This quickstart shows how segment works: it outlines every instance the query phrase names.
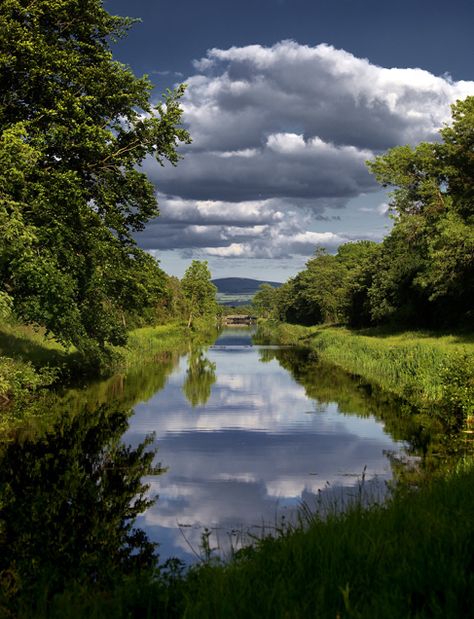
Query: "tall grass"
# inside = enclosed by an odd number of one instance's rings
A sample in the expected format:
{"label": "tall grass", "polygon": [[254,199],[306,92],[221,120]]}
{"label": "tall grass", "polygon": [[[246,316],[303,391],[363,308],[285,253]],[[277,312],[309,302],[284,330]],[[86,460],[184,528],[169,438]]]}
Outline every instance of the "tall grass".
{"label": "tall grass", "polygon": [[467,418],[474,414],[474,341],[472,335],[439,335],[427,332],[392,332],[377,330],[353,331],[338,327],[304,327],[296,325],[264,323],[260,326],[261,338],[282,343],[310,347],[324,360],[337,366],[348,372],[361,376],[369,383],[380,387],[424,409],[436,406],[444,414],[440,406],[449,409],[455,414]]}
{"label": "tall grass", "polygon": [[334,511],[324,518],[306,514],[305,525],[284,529],[278,538],[267,537],[240,552],[227,564],[204,563],[186,573],[160,571],[116,584],[116,588],[107,592],[73,584],[35,612],[26,600],[18,617],[117,617],[247,619],[304,619],[308,618],[405,619],[455,619],[471,617],[474,604],[474,475],[472,462],[422,488],[398,493],[385,505],[374,504],[368,508],[361,503],[354,503],[345,513]]}
{"label": "tall grass", "polygon": [[[7,404],[11,401],[36,393],[48,387],[60,384],[72,384],[79,378],[98,378],[95,366],[92,375],[87,365],[87,360],[73,347],[67,349],[51,337],[47,336],[43,330],[20,324],[0,324],[0,406]],[[127,345],[123,347],[111,347],[111,357],[113,364],[103,369],[101,376],[106,377],[116,371],[124,372],[143,363],[152,361],[161,353],[168,351],[184,353],[192,343],[210,343],[215,336],[214,326],[206,323],[198,323],[192,331],[179,322],[174,322],[158,326],[138,328],[130,332]]]}
{"label": "tall grass", "polygon": [[315,517],[307,529],[297,529],[278,539],[264,539],[255,550],[249,550],[240,558],[221,568],[210,566],[198,569],[190,578],[184,616],[188,618],[207,617],[245,618],[322,617],[394,618],[423,617],[455,618],[471,616],[474,600],[474,476],[472,471],[456,475],[448,481],[438,482],[417,492],[398,496],[386,507],[376,505],[368,509],[356,505],[345,514],[334,514],[323,521]]}

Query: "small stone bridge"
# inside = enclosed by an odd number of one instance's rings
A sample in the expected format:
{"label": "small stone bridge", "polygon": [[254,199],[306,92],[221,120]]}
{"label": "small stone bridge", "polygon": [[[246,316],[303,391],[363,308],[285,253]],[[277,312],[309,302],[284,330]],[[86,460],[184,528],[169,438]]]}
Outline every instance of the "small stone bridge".
{"label": "small stone bridge", "polygon": [[240,314],[242,315],[227,315],[223,317],[223,321],[225,325],[230,326],[240,326],[240,325],[244,326],[253,324],[256,318],[250,315],[246,315]]}

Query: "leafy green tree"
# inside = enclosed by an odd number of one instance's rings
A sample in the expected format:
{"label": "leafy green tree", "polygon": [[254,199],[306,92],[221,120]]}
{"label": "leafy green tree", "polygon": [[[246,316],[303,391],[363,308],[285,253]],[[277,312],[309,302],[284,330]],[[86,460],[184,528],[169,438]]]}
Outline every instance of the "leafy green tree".
{"label": "leafy green tree", "polygon": [[414,148],[403,146],[392,149],[368,164],[378,180],[385,186],[395,187],[392,194],[391,207],[395,217],[394,230],[384,241],[377,271],[370,294],[372,301],[372,316],[379,320],[393,319],[428,324],[437,324],[465,320],[472,312],[472,300],[474,293],[474,248],[472,228],[474,221],[474,174],[473,170],[474,128],[474,96],[452,105],[452,124],[440,130],[441,141],[436,143],[423,143]]}
{"label": "leafy green tree", "polygon": [[322,248],[318,248],[315,253],[315,257],[309,260],[306,265],[306,269],[301,272],[280,289],[278,295],[280,307],[279,314],[287,321],[308,325],[312,325],[324,322],[337,322],[343,319],[343,315],[345,296],[345,283],[347,268],[337,257],[329,254]]}
{"label": "leafy green tree", "polygon": [[278,289],[266,283],[260,285],[258,292],[254,296],[252,302],[252,308],[258,316],[265,318],[272,316],[276,308]]}
{"label": "leafy green tree", "polygon": [[207,261],[203,261],[193,260],[190,266],[186,271],[181,282],[181,287],[187,302],[188,326],[189,328],[196,318],[211,318],[215,317],[218,310],[216,299],[217,287],[211,282],[211,274],[209,270]]}
{"label": "leafy green tree", "polygon": [[168,301],[168,309],[170,317],[183,319],[187,318],[187,302],[182,289],[180,280],[174,276],[169,276],[167,286],[169,303]]}
{"label": "leafy green tree", "polygon": [[376,271],[376,266],[381,245],[371,241],[359,241],[344,244],[339,247],[337,254],[337,259],[346,269],[346,273],[341,303],[341,314],[343,321],[355,327],[368,326],[372,320],[369,294]]}
{"label": "leafy green tree", "polygon": [[[137,78],[127,67],[113,59],[109,43],[124,35],[131,24],[131,20],[110,15],[99,0],[35,0],[5,0],[0,7],[0,291],[13,297],[14,311],[25,321],[44,325],[64,342],[87,348],[93,344],[103,349],[105,343],[122,344],[125,340],[124,312],[135,310],[158,294],[160,274],[136,246],[132,235],[158,213],[154,188],[140,168],[145,158],[154,158],[160,165],[167,161],[176,164],[178,142],[189,142],[189,134],[180,126],[181,114],[179,103],[183,87],[166,94],[163,103],[155,107],[150,103],[151,83],[145,78]],[[148,278],[138,276],[144,267]]]}

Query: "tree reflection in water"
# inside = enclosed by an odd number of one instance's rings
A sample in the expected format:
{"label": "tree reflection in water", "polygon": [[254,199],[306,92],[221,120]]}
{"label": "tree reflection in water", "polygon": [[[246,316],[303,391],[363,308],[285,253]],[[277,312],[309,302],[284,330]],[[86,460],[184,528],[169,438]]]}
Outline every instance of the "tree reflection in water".
{"label": "tree reflection in water", "polygon": [[124,575],[133,574],[156,564],[156,545],[150,542],[143,531],[134,527],[134,518],[155,502],[147,496],[148,486],[142,482],[142,477],[161,473],[163,469],[153,464],[156,450],[150,448],[153,437],[148,437],[137,447],[126,446],[120,440],[128,425],[129,411],[118,410],[112,406],[104,405],[94,412],[85,409],[79,414],[65,415],[40,437],[0,445],[0,609],[18,595],[27,595],[37,589],[52,593],[63,590],[69,583],[89,583],[103,586]]}
{"label": "tree reflection in water", "polygon": [[204,356],[202,350],[197,349],[190,352],[188,358],[188,367],[185,380],[183,386],[183,391],[190,404],[194,407],[206,404],[210,396],[212,386],[216,380],[216,364],[212,362]]}
{"label": "tree reflection in water", "polygon": [[260,353],[260,361],[267,362],[276,359],[305,390],[307,396],[315,401],[323,409],[329,402],[337,402],[339,413],[364,417],[373,416],[384,423],[385,429],[394,440],[407,442],[406,454],[422,458],[416,470],[391,457],[392,471],[398,484],[406,477],[411,482],[414,475],[428,474],[459,458],[462,447],[459,434],[449,434],[437,416],[417,409],[408,402],[390,394],[377,386],[368,384],[363,378],[350,374],[335,366],[321,361],[315,353],[306,349],[285,348],[279,349],[271,349],[261,348]]}

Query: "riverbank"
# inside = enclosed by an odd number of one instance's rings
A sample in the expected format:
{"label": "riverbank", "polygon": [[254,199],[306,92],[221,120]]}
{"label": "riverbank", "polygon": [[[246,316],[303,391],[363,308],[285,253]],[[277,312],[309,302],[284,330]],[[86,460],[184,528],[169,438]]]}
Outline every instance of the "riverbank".
{"label": "riverbank", "polygon": [[466,462],[444,477],[420,488],[400,493],[384,506],[375,504],[368,508],[356,503],[343,514],[335,511],[323,520],[316,514],[307,515],[301,527],[283,530],[277,539],[267,538],[258,541],[255,546],[239,552],[226,564],[204,563],[183,574],[177,565],[126,579],[107,592],[75,582],[44,606],[25,600],[19,618],[106,617],[124,618],[129,616],[198,619],[205,617],[220,619],[338,618],[453,619],[470,616],[474,603],[474,471]]}
{"label": "riverbank", "polygon": [[[71,384],[79,378],[94,378],[87,367],[87,362],[74,347],[66,348],[53,338],[46,336],[43,330],[36,330],[29,326],[3,323],[0,327],[0,403],[5,405],[16,399],[33,395],[43,390],[60,384],[64,385]],[[126,347],[112,347],[114,365],[105,369],[104,375],[110,374],[115,371],[124,371],[136,364],[152,360],[158,354],[164,351],[177,350],[192,342],[205,342],[211,338],[215,332],[214,327],[206,323],[198,324],[194,330],[188,329],[182,322],[172,322],[167,324],[136,329],[130,332]]]}
{"label": "riverbank", "polygon": [[[57,569],[58,561],[48,562],[53,547],[62,549],[59,523],[70,513],[69,506],[74,505],[84,519],[82,489],[85,466],[97,471],[103,466],[103,481],[94,484],[86,514],[96,515],[102,505],[122,505],[128,510],[129,498],[114,503],[114,493],[103,495],[104,489],[113,491],[125,470],[124,482],[128,488],[132,452],[125,450],[126,464],[119,460],[114,472],[115,443],[102,427],[106,409],[98,408],[99,426],[94,420],[95,406],[81,415],[70,415],[75,423],[62,425],[58,439],[53,431],[49,440],[60,445],[60,459],[51,458],[52,448],[48,443],[32,441],[29,451],[12,443],[7,469],[15,472],[16,480],[20,464],[30,488],[42,489],[41,505],[48,505],[53,535],[43,533],[42,539],[48,539],[47,569],[31,571],[30,542],[13,550],[12,569],[3,572],[0,592],[0,615],[24,617],[208,617],[225,618],[342,617],[451,618],[468,616],[472,607],[474,539],[474,473],[468,458],[433,477],[427,475],[422,484],[416,475],[382,506],[363,480],[352,489],[352,505],[323,493],[310,509],[302,508],[300,526],[290,526],[283,521],[277,523],[277,539],[255,540],[255,547],[236,552],[225,564],[214,558],[212,537],[201,536],[202,564],[184,571],[177,560],[163,566],[156,562],[122,562],[120,553],[112,573],[103,568],[98,580],[94,565],[104,565],[95,553],[99,551],[92,545],[92,555],[83,562],[70,553],[70,569]],[[328,393],[329,381],[341,386],[342,369],[325,377],[323,364],[304,351],[305,366],[293,372],[307,391],[311,385],[302,376],[315,376],[315,391],[345,410],[343,403],[350,394],[371,397],[368,386],[346,374],[347,392],[338,397]],[[140,330],[130,352],[139,348],[145,351],[147,339],[153,339],[154,331]],[[24,548],[28,561],[20,567],[35,576],[28,584],[20,577],[19,558]],[[103,540],[103,522],[111,522],[118,514],[100,518],[92,532]],[[286,348],[277,359],[286,370],[290,354],[299,352]],[[189,448],[182,460],[193,464],[193,475],[199,473]],[[275,350],[259,350],[265,363],[274,358]],[[73,546],[74,534],[66,525],[66,548]],[[44,486],[35,476],[42,467],[47,476]],[[354,447],[346,439],[341,448],[341,455]],[[91,444],[97,446],[96,460],[86,450]],[[74,428],[79,431],[80,449],[72,438]],[[319,447],[325,452],[329,437],[325,436]],[[113,422],[116,400],[107,414]],[[30,522],[31,506],[20,513],[29,515],[23,521]],[[194,424],[199,413],[186,415]],[[123,434],[123,425],[117,429],[116,440]],[[155,346],[150,340],[148,349],[151,357]],[[323,412],[318,408],[314,416],[320,418]],[[46,461],[37,456],[42,453],[48,454]],[[15,492],[5,497],[12,503]],[[56,466],[60,479],[51,473]],[[107,440],[97,441],[97,432]],[[135,480],[143,474],[135,469]],[[19,541],[32,539],[22,534]],[[303,451],[299,450],[296,457],[301,460]],[[128,408],[132,393],[125,399]],[[101,497],[96,503],[95,488]],[[43,526],[43,511],[38,521]],[[121,424],[128,419],[124,412]],[[27,484],[16,482],[21,489]]]}
{"label": "riverbank", "polygon": [[474,552],[474,477],[472,470],[454,474],[419,491],[397,496],[385,507],[376,505],[369,509],[356,505],[343,515],[334,514],[322,522],[316,514],[310,515],[305,527],[282,535],[278,540],[266,539],[225,567],[204,566],[188,578],[188,589],[185,604],[185,617],[267,618],[288,617],[388,617],[392,618],[425,617],[455,618],[469,615],[474,601],[474,567],[472,563]]}
{"label": "riverbank", "polygon": [[339,367],[345,371],[362,377],[371,385],[375,385],[423,410],[429,410],[449,422],[457,424],[474,416],[474,336],[468,333],[446,334],[418,331],[393,331],[381,329],[350,330],[346,328],[329,326],[308,327],[265,321],[259,322],[258,341],[306,347],[313,351],[323,360]]}

